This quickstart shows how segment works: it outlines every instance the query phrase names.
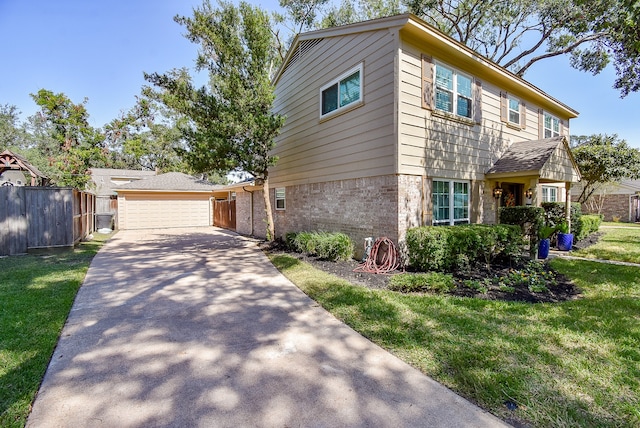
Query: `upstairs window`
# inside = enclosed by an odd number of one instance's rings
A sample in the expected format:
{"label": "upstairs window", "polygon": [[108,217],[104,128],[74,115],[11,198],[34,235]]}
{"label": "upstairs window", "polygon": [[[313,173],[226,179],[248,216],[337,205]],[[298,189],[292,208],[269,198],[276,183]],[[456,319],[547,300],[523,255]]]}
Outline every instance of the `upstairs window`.
{"label": "upstairs window", "polygon": [[453,69],[436,63],[435,82],[435,108],[449,113],[468,118],[472,118],[472,79],[469,77],[460,73]]}
{"label": "upstairs window", "polygon": [[520,100],[513,97],[508,97],[508,121],[513,124],[520,125]]}
{"label": "upstairs window", "polygon": [[521,99],[514,96],[505,91],[501,91],[500,96],[500,113],[501,121],[513,128],[522,130],[526,128],[526,105]]}
{"label": "upstairs window", "polygon": [[343,110],[362,101],[362,63],[360,65],[350,70],[341,76],[336,80],[321,88],[320,93],[321,102],[320,115],[321,118],[332,113]]}
{"label": "upstairs window", "polygon": [[556,137],[560,135],[560,120],[554,116],[553,116],[545,112],[544,117],[544,138],[549,138]]}

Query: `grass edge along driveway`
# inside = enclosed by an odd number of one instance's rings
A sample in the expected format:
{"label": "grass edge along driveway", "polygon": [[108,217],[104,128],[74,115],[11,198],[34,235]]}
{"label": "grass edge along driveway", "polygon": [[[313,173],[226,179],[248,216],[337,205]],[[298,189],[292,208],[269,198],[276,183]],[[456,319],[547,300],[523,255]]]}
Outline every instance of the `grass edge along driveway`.
{"label": "grass edge along driveway", "polygon": [[426,294],[402,294],[359,287],[321,271],[288,255],[271,255],[273,264],[302,290],[337,317],[366,337],[456,392],[509,422],[551,427],[562,426],[640,426],[640,268],[578,260],[553,260],[553,267],[573,279],[583,291],[581,299],[553,304],[535,304],[495,301]]}
{"label": "grass edge along driveway", "polygon": [[30,409],[78,290],[82,284],[91,261],[109,235],[96,234],[94,240],[80,243],[75,249],[60,250],[44,253],[0,258],[0,271],[2,275],[0,288],[0,427],[21,427],[25,425]]}

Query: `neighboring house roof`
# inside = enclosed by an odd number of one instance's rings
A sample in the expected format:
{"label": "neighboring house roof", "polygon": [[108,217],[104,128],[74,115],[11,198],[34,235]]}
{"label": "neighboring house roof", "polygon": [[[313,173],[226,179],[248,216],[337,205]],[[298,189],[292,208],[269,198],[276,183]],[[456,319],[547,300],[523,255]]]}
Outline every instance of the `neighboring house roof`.
{"label": "neighboring house roof", "polygon": [[541,107],[559,112],[570,119],[578,116],[578,112],[565,104],[547,94],[539,88],[452,38],[413,14],[403,14],[399,15],[303,33],[296,36],[280,68],[274,77],[273,84],[277,83],[281,75],[309,49],[324,38],[339,37],[357,33],[388,29],[395,29],[403,35],[423,43],[428,43],[431,48],[442,53],[449,61],[473,70],[476,77],[493,81],[506,90],[524,93],[527,99],[535,102]]}
{"label": "neighboring house roof", "polygon": [[207,181],[196,178],[180,172],[171,172],[159,175],[120,186],[115,189],[116,192],[137,190],[158,191],[210,191],[222,188],[223,186],[213,184]]}
{"label": "neighboring house roof", "polygon": [[134,181],[150,178],[156,175],[156,171],[146,170],[112,169],[103,168],[90,168],[92,180],[95,184],[95,192],[97,196],[108,196],[115,195],[115,189],[123,185],[128,184]]}
{"label": "neighboring house roof", "polygon": [[47,180],[45,179],[49,178],[41,172],[24,157],[20,155],[9,150],[4,150],[0,155],[0,172],[1,172],[7,169],[17,169],[29,172],[32,177],[34,177]]}
{"label": "neighboring house roof", "polygon": [[487,172],[487,176],[493,175],[493,178],[514,174],[523,175],[538,175],[544,179],[574,182],[579,180],[580,176],[578,168],[565,136],[557,137],[539,140],[525,141],[512,144]]}

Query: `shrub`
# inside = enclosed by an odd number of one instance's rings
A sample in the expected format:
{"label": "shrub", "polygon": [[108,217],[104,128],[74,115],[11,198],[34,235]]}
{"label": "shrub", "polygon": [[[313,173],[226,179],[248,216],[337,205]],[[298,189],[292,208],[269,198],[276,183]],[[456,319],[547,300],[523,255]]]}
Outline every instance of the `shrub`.
{"label": "shrub", "polygon": [[602,221],[601,215],[582,215],[578,221],[579,225],[578,229],[580,233],[576,233],[576,240],[580,240],[585,238],[591,234],[598,231]]}
{"label": "shrub", "polygon": [[[554,227],[566,220],[565,209],[565,202],[543,202],[541,205],[545,212],[545,223],[550,226]],[[570,214],[570,219],[574,229],[572,233],[577,234],[579,231],[575,228],[579,227],[579,219],[582,215],[581,206],[579,203],[571,203]]]}
{"label": "shrub", "polygon": [[286,233],[285,239],[287,244],[292,250],[325,259],[334,261],[337,260],[347,260],[352,257],[354,249],[353,241],[346,234],[337,232],[332,233],[324,232],[301,232],[293,233]]}
{"label": "shrub", "polygon": [[518,206],[514,207],[503,207],[499,209],[499,215],[500,223],[504,224],[519,225],[524,236],[529,236],[529,242],[530,256],[535,259],[538,243],[538,239],[542,228],[545,222],[545,210],[539,207],[527,206]]}
{"label": "shrub", "polygon": [[448,232],[448,228],[444,226],[433,227],[427,226],[409,229],[406,235],[406,242],[408,254],[408,260],[410,265],[422,271],[433,271],[444,270],[449,257],[449,253],[447,240]]}
{"label": "shrub", "polygon": [[522,237],[520,227],[511,225],[463,225],[459,226],[427,226],[409,229],[406,236],[409,264],[420,271],[436,271],[467,270],[472,265],[481,263],[487,266],[499,257],[512,258],[519,255],[522,250]]}
{"label": "shrub", "polygon": [[429,272],[431,273],[417,274],[400,274],[391,277],[389,281],[389,289],[402,292],[413,292],[428,291],[442,293],[449,292],[455,288],[455,282],[452,275],[438,272]]}

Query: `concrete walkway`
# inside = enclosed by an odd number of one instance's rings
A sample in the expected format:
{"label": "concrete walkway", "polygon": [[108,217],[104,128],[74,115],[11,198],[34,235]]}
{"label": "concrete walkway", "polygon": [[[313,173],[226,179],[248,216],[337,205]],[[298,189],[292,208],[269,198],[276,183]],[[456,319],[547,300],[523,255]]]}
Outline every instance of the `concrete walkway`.
{"label": "concrete walkway", "polygon": [[253,242],[214,228],[120,232],[106,244],[93,261],[71,311],[28,420],[27,427],[499,427],[505,424],[376,346],[327,313],[279,273]]}

